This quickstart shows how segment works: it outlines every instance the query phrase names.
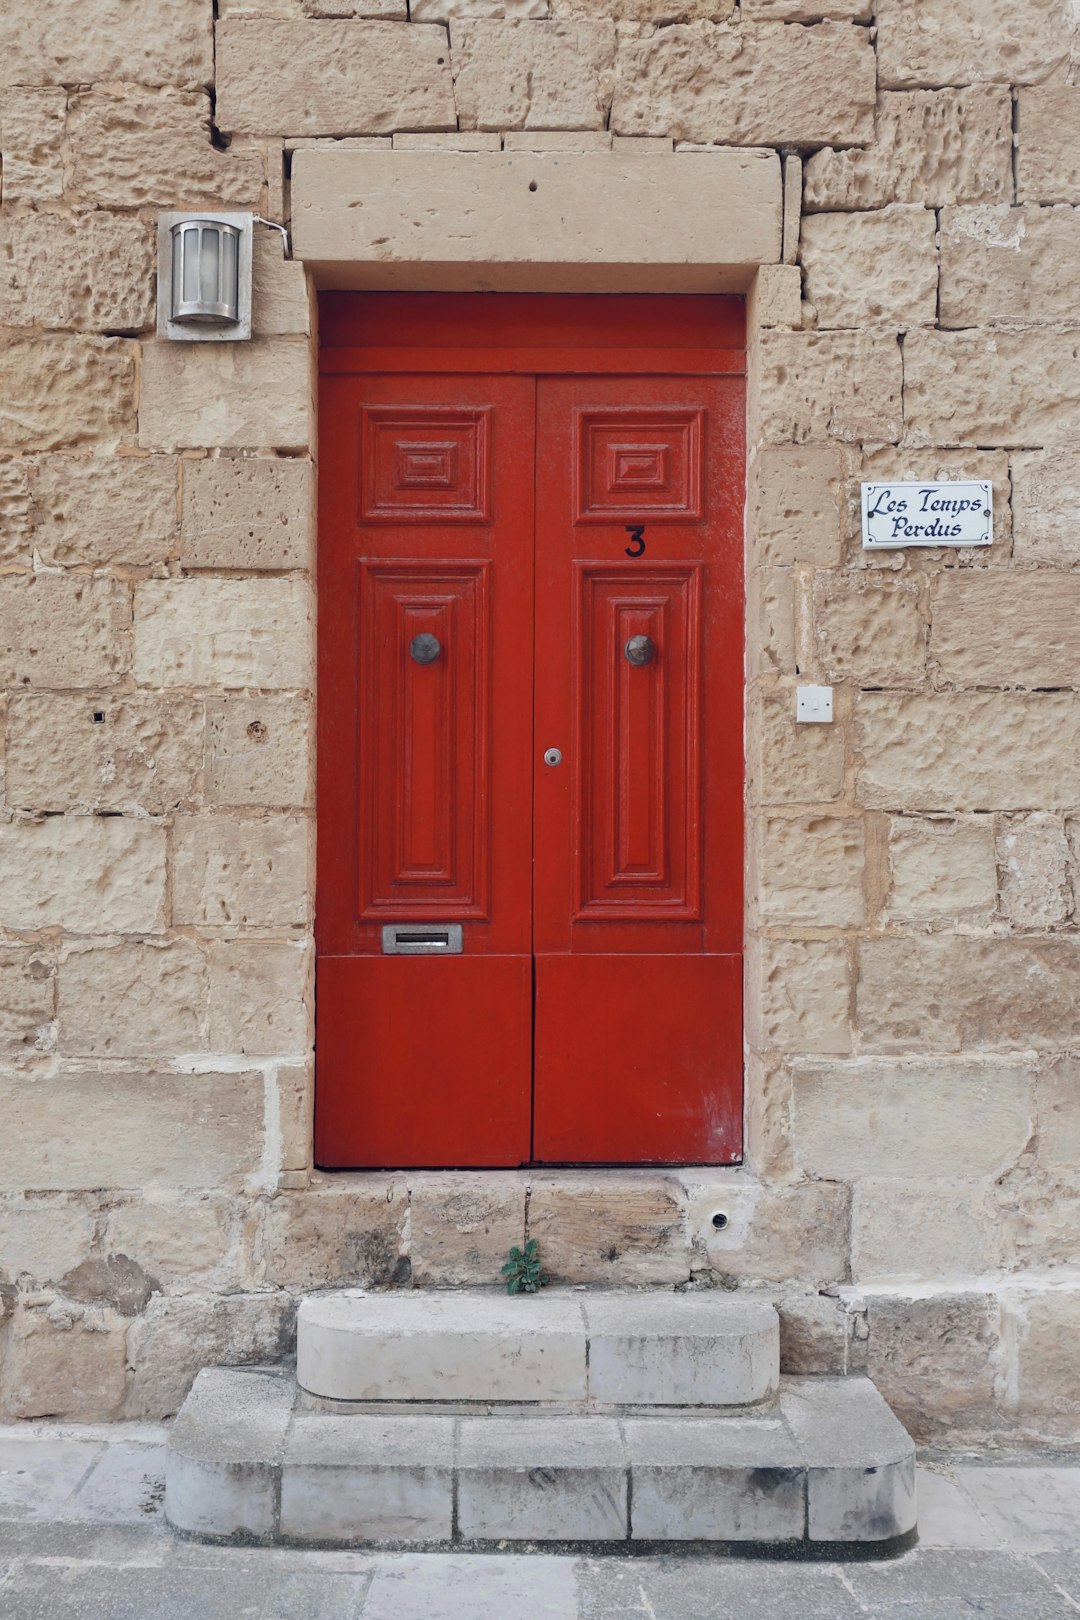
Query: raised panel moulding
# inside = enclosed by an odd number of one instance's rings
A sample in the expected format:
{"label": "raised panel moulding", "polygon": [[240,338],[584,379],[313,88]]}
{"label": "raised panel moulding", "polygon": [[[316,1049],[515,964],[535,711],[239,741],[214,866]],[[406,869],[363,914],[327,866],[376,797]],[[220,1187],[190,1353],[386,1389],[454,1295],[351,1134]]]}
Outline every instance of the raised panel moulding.
{"label": "raised panel moulding", "polygon": [[553,291],[744,291],[761,264],[779,262],[781,247],[782,206],[779,158],[771,151],[739,149],[640,155],[616,151],[543,153],[309,149],[294,153],[292,175],[294,250],[326,289],[361,289]]}

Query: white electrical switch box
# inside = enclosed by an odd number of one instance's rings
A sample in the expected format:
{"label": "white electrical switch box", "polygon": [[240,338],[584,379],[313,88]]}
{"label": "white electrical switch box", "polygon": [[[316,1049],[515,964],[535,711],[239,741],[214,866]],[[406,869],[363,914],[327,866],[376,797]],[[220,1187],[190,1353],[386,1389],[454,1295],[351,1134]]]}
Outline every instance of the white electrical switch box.
{"label": "white electrical switch box", "polygon": [[811,723],[828,723],[833,721],[833,690],[831,686],[810,685],[797,687],[796,718],[798,722]]}

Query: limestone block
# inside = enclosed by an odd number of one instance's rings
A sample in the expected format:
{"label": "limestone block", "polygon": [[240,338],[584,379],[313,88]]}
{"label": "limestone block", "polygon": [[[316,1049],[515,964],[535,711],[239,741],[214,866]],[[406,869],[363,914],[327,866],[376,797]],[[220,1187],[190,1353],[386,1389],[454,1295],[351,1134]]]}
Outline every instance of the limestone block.
{"label": "limestone block", "polygon": [[68,93],[61,87],[11,87],[0,91],[0,152],[3,176],[3,199],[7,206],[21,204],[36,205],[57,200],[63,195],[64,183],[62,145]]}
{"label": "limestone block", "polygon": [[[503,136],[498,132],[466,131],[450,131],[446,132],[395,132],[392,138],[392,145],[395,150],[413,150],[472,152],[497,152],[503,150]],[[382,144],[385,138],[373,137],[372,142]]]}
{"label": "limestone block", "polygon": [[262,1151],[264,1082],[261,1072],[197,1073],[155,1072],[101,1068],[62,1068],[38,1078],[0,1071],[5,1130],[0,1146],[0,1186],[4,1190],[75,1190],[91,1188],[216,1188],[259,1167]]}
{"label": "limestone block", "polygon": [[[727,21],[735,12],[735,0],[603,0],[603,15],[623,22],[664,24],[700,21],[717,22]],[[550,0],[554,16],[595,16],[599,8],[595,0]],[[450,5],[490,3],[494,0],[449,0]],[[536,3],[536,0],[517,0],[518,4]],[[431,4],[433,0],[421,0],[421,4]]]}
{"label": "limestone block", "polygon": [[992,82],[1014,85],[1044,78],[1056,67],[1069,61],[1071,13],[1065,0],[1028,0],[1019,8],[1010,0],[921,0],[914,6],[907,0],[879,0],[875,13],[880,81],[883,87],[912,88],[916,86]]}
{"label": "limestone block", "polygon": [[309,920],[311,907],[309,823],[301,816],[273,815],[257,820],[238,820],[221,817],[178,817],[174,828],[173,905],[175,923],[215,927],[286,927],[303,925]]}
{"label": "limestone block", "polygon": [[38,1287],[55,1282],[78,1265],[88,1254],[95,1236],[95,1209],[92,1200],[64,1195],[55,1195],[45,1198],[11,1194],[0,1199],[0,1275],[12,1280],[22,1276]]}
{"label": "limestone block", "polygon": [[1045,84],[1019,90],[1018,98],[1017,197],[1022,203],[1080,203],[1080,87],[1066,84]]}
{"label": "limestone block", "polygon": [[1060,925],[1068,920],[1073,910],[1073,895],[1069,866],[1069,850],[1063,820],[1051,814],[1034,813],[1029,815],[1001,818],[998,828],[998,862],[1001,874],[1001,908],[1010,923],[1017,931],[1036,931]]}
{"label": "limestone block", "polygon": [[106,1309],[64,1310],[57,1301],[51,1308],[42,1303],[18,1309],[12,1322],[5,1364],[5,1407],[11,1418],[49,1417],[53,1421],[104,1421],[119,1417],[126,1389],[125,1320],[117,1313]]}
{"label": "limestone block", "polygon": [[861,758],[856,781],[856,799],[866,807],[903,811],[1010,810],[1069,808],[1080,802],[1080,705],[1073,694],[1056,692],[895,694],[859,693],[856,706],[856,747]]}
{"label": "limestone block", "polygon": [[895,817],[890,818],[888,837],[889,880],[882,921],[930,925],[963,922],[986,926],[996,907],[997,874],[992,819],[988,816],[957,818]]}
{"label": "limestone block", "polygon": [[908,1297],[896,1293],[868,1294],[867,1301],[869,1332],[867,1373],[916,1442],[928,1442],[943,1435],[998,1425],[994,1409],[1001,1323],[999,1303],[993,1294],[960,1291]]}
{"label": "limestone block", "polygon": [[[986,481],[992,483],[993,527],[994,542],[990,548],[961,548],[936,555],[948,557],[951,566],[958,563],[985,566],[1008,565],[1011,553],[1012,519],[1008,453],[1001,451],[917,449],[887,445],[863,449],[859,476],[850,480],[848,487],[848,534],[851,547],[862,565],[897,568],[897,553],[866,554],[861,549],[861,500],[860,481]],[[936,556],[932,549],[917,554],[929,562]]]}
{"label": "limestone block", "polygon": [[510,1246],[524,1242],[526,1178],[512,1173],[504,1175],[487,1172],[480,1174],[411,1175],[409,1179],[410,1223],[410,1252],[413,1285],[421,1287],[496,1286]]}
{"label": "limestone block", "polygon": [[313,1003],[313,956],[309,941],[267,942],[230,940],[211,943],[208,950],[210,1047],[213,1051],[273,1056],[305,1053],[312,1045],[311,1011]]}
{"label": "limestone block", "polygon": [[605,129],[612,96],[616,40],[614,22],[608,19],[550,22],[539,26],[528,22],[454,21],[451,35],[455,101],[463,129]]}
{"label": "limestone block", "polygon": [[844,1054],[851,1050],[849,969],[847,951],[842,941],[789,941],[764,938],[752,945],[747,970],[747,1037],[755,1049],[805,1053]]}
{"label": "limestone block", "polygon": [[58,926],[72,933],[156,933],[162,930],[165,892],[165,832],[162,825],[112,816],[51,816],[39,822],[21,820],[0,825],[0,927],[22,932]]}
{"label": "limestone block", "polygon": [[541,1262],[553,1281],[608,1284],[612,1286],[662,1284],[685,1280],[689,1274],[689,1242],[684,1193],[678,1181],[653,1174],[610,1173],[603,1179],[568,1172],[556,1179],[534,1178],[530,1200],[528,1236],[538,1239]]}
{"label": "limestone block", "polygon": [[941,444],[1054,447],[1074,444],[1080,428],[1080,326],[1021,331],[930,332],[918,330],[910,333],[904,347],[904,404],[908,441],[914,445]]}
{"label": "limestone block", "polygon": [[[353,17],[399,21],[409,20],[409,9],[408,0],[302,0],[303,14],[315,17]],[[414,20],[425,20],[414,15]]]}
{"label": "limestone block", "polygon": [[831,1292],[811,1292],[791,1287],[774,1300],[780,1319],[780,1355],[782,1372],[789,1375],[839,1375],[848,1371],[848,1354],[851,1326],[842,1302]]}
{"label": "limestone block", "polygon": [[[750,330],[773,327],[800,328],[802,323],[801,276],[797,265],[792,262],[776,265],[762,265],[753,281],[747,303],[747,325]],[[635,137],[623,137],[627,141],[632,141]]]}
{"label": "limestone block", "polygon": [[151,223],[136,218],[95,212],[70,219],[46,213],[6,219],[0,226],[0,251],[4,260],[0,297],[0,317],[6,325],[90,331],[145,328],[153,323],[155,242]]}
{"label": "limestone block", "polygon": [[795,682],[779,685],[760,683],[749,694],[747,721],[748,798],[752,804],[767,805],[827,803],[841,797],[845,784],[845,729],[842,724],[820,725],[799,724],[795,718]]}
{"label": "limestone block", "polygon": [[216,64],[217,122],[225,131],[299,135],[378,134],[402,127],[413,129],[452,129],[456,126],[446,29],[371,21],[295,21],[260,18],[236,18],[218,23]]}
{"label": "limestone block", "polygon": [[823,439],[897,441],[902,433],[901,352],[894,333],[815,332],[793,333],[776,330],[762,332],[752,363],[750,412],[761,439],[769,444]]}
{"label": "limestone block", "polygon": [[0,562],[26,565],[30,564],[31,522],[29,463],[16,461],[0,464]]}
{"label": "limestone block", "polygon": [[1037,1073],[1036,1087],[1038,1136],[1037,1146],[1039,1165],[1047,1170],[1074,1173],[1080,1161],[1080,1066],[1075,1056],[1066,1055],[1047,1062]]}
{"label": "limestone block", "polygon": [[1011,458],[1014,553],[1019,561],[1074,562],[1080,559],[1080,526],[1076,515],[1080,508],[1080,465],[1074,447],[1062,450],[1021,452]]}
{"label": "limestone block", "polygon": [[130,593],[126,583],[103,576],[38,574],[5,576],[0,583],[0,684],[9,688],[82,686],[115,681],[131,663]]}
{"label": "limestone block", "polygon": [[829,567],[840,561],[840,523],[845,451],[837,444],[784,444],[760,448],[752,460],[748,482],[748,528],[752,566],[801,564]]}
{"label": "limestone block", "polygon": [[[966,1059],[898,1059],[862,1058],[829,1062],[807,1060],[795,1065],[793,1077],[793,1136],[796,1162],[805,1174],[830,1180],[948,1178],[971,1180],[996,1177],[1016,1161],[1031,1137],[1032,1062],[1018,1058]],[[924,984],[921,1002],[929,998]]]}
{"label": "limestone block", "polygon": [[180,0],[163,8],[154,0],[96,0],[90,8],[79,0],[51,0],[47,7],[7,12],[0,22],[0,82],[17,85],[69,84],[122,79],[141,84],[203,85],[213,78],[211,19],[202,0]]}
{"label": "limestone block", "polygon": [[750,574],[746,588],[747,623],[756,627],[747,650],[747,675],[752,679],[762,674],[791,675],[797,667],[796,632],[796,581],[793,569],[769,567],[755,570]]}
{"label": "limestone block", "polygon": [[944,328],[1070,320],[1076,314],[1072,279],[1080,248],[1080,211],[1069,207],[1014,207],[998,204],[944,209],[941,218],[941,272],[940,323]]}
{"label": "limestone block", "polygon": [[9,452],[42,451],[101,442],[112,445],[134,436],[135,422],[134,385],[134,343],[120,338],[29,338],[15,338],[0,346],[0,390],[5,398],[19,401],[19,410],[6,418],[5,447]]}
{"label": "limestone block", "polygon": [[922,684],[925,676],[927,636],[926,613],[918,580],[911,578],[888,578],[865,569],[842,572],[818,572],[814,581],[815,650],[822,674],[828,680],[853,679],[858,685],[876,687],[913,687]]}
{"label": "limestone block", "polygon": [[60,959],[57,978],[58,1043],[61,1053],[86,1057],[141,1057],[196,1052],[207,1048],[206,1008],[208,975],[202,951],[192,940],[179,939],[168,942],[77,947],[67,950]]}
{"label": "limestone block", "polygon": [[764,23],[754,26],[695,24],[620,38],[610,127],[620,134],[671,135],[677,139],[737,145],[774,145],[863,144],[874,138],[875,58],[866,30],[841,22],[823,22],[809,27]]}
{"label": "limestone block", "polygon": [[738,1242],[725,1243],[726,1230],[707,1243],[709,1265],[716,1273],[741,1280],[780,1281],[795,1277],[808,1284],[836,1283],[847,1279],[850,1244],[850,1189],[842,1183],[808,1182],[775,1189],[763,1187]]}
{"label": "limestone block", "polygon": [[293,1307],[289,1296],[278,1292],[259,1293],[195,1294],[156,1297],[128,1333],[128,1362],[133,1371],[124,1416],[139,1419],[158,1419],[176,1413],[197,1373],[206,1365],[238,1365],[278,1361],[291,1347]]}
{"label": "limestone block", "polygon": [[306,336],[311,333],[311,304],[304,266],[299,260],[284,258],[284,244],[279,232],[256,226],[253,249],[252,324],[256,336],[292,334]]}
{"label": "limestone block", "polygon": [[800,255],[805,277],[805,297],[816,310],[819,328],[844,327],[935,325],[937,314],[937,259],[935,214],[928,209],[900,204],[866,213],[810,214],[802,221]]}
{"label": "limestone block", "polygon": [[305,450],[312,435],[310,357],[306,344],[278,338],[249,343],[195,344],[153,342],[143,348],[139,417],[139,442],[144,448],[172,450],[181,447],[238,449],[258,447]]}
{"label": "limestone block", "polygon": [[775,1056],[765,1060],[748,1049],[745,1060],[745,1107],[744,1130],[746,1150],[751,1161],[761,1175],[776,1178],[789,1177],[793,1172],[790,1124],[791,1098],[791,1073],[788,1064]]}
{"label": "limestone block", "polygon": [[257,1245],[258,1274],[268,1283],[300,1291],[338,1286],[383,1288],[409,1282],[408,1246],[405,1233],[409,1197],[403,1176],[380,1176],[325,1179],[309,1191],[280,1193],[267,1204]]}
{"label": "limestone block", "polygon": [[803,159],[798,153],[785,153],[783,157],[783,241],[782,258],[785,265],[796,265],[798,261],[803,203]]}
{"label": "limestone block", "polygon": [[1068,1286],[1023,1290],[1008,1303],[1017,1335],[1017,1378],[1015,1399],[1019,1418],[1043,1437],[1073,1440],[1080,1422],[1080,1394],[1077,1390],[1075,1352],[1077,1330],[1080,1326],[1080,1292]]}
{"label": "limestone block", "polygon": [[932,208],[952,203],[1012,200],[1012,105],[1007,87],[978,86],[973,88],[884,93],[879,96],[876,141],[867,150],[823,150],[810,154],[805,164],[805,210],[881,209],[893,202]]}
{"label": "limestone block", "polygon": [[1046,1273],[1050,1268],[1071,1267],[1073,1276],[1080,1259],[1080,1186],[1074,1164],[1059,1171],[1043,1171],[1040,1152],[1036,1167],[1023,1163],[995,1185],[993,1191],[996,1202],[995,1217],[998,1224],[1002,1266],[1009,1271],[1037,1270]]}
{"label": "limestone block", "polygon": [[295,1185],[307,1187],[313,1155],[314,1064],[309,1058],[306,1062],[278,1066],[275,1072],[277,1104],[280,1128],[279,1184],[285,1186],[285,1176],[295,1171],[299,1179]]}
{"label": "limestone block", "polygon": [[313,796],[311,745],[311,699],[303,692],[276,696],[235,693],[210,701],[207,706],[206,785],[207,802],[216,805],[258,805],[299,808],[310,804]]}
{"label": "limestone block", "polygon": [[512,152],[516,151],[536,153],[556,151],[571,152],[600,152],[613,150],[613,136],[605,129],[593,129],[566,131],[547,131],[542,129],[534,132],[518,130],[509,130],[501,137],[501,150]]}
{"label": "limestone block", "polygon": [[743,22],[780,21],[814,22],[824,19],[859,21],[869,21],[872,14],[871,0],[740,0],[740,11]]}
{"label": "limestone block", "polygon": [[313,464],[302,459],[213,458],[183,461],[182,554],[185,568],[291,569],[309,567],[313,534]]}
{"label": "limestone block", "polygon": [[930,652],[943,680],[959,685],[1042,687],[1067,687],[1080,683],[1080,576],[1026,572],[982,570],[944,573],[937,582],[933,602],[933,623]]}
{"label": "limestone block", "polygon": [[161,1283],[176,1282],[189,1287],[193,1281],[219,1278],[225,1282],[236,1279],[234,1202],[210,1192],[177,1194],[157,1189],[151,1196],[140,1195],[128,1202],[110,1200],[105,1237],[107,1252],[126,1255]]}
{"label": "limestone block", "polygon": [[177,553],[178,462],[171,457],[129,455],[93,459],[56,454],[37,461],[33,475],[34,548],[47,567],[85,565],[97,568],[116,563],[145,567],[161,562]]}
{"label": "limestone block", "polygon": [[234,142],[225,152],[210,144],[211,107],[206,91],[154,90],[130,84],[103,86],[71,95],[67,131],[71,170],[69,183],[74,200],[107,207],[163,206],[172,209],[193,206],[258,208],[266,177],[263,154]]}
{"label": "limestone block", "polygon": [[304,688],[311,683],[311,591],[307,580],[265,579],[223,579],[199,576],[180,580],[145,580],[135,587],[134,675],[139,684],[153,686]]}
{"label": "limestone block", "polygon": [[862,1178],[855,1185],[852,1204],[851,1263],[853,1280],[897,1283],[933,1281],[935,1285],[975,1277],[995,1267],[999,1261],[999,1237],[995,1211],[990,1206],[987,1186],[946,1180],[934,1183],[923,1177],[913,1181]]}
{"label": "limestone block", "polygon": [[817,927],[862,925],[866,917],[863,890],[864,842],[862,819],[812,815],[792,817],[771,816],[764,820],[757,854],[758,887],[757,908],[763,921]]}
{"label": "limestone block", "polygon": [[993,938],[938,935],[929,937],[864,939],[859,943],[855,1014],[864,1052],[1010,1050],[1072,1048],[1080,1036],[1080,940],[1059,937]]}
{"label": "limestone block", "polygon": [[[51,1045],[55,992],[55,965],[46,952],[8,947],[0,950],[0,1054],[9,1057],[20,1053],[44,1050]],[[0,1241],[0,1271],[5,1264],[3,1245]]]}
{"label": "limestone block", "polygon": [[118,811],[156,815],[194,806],[201,794],[203,704],[186,696],[92,694],[70,695],[46,694],[13,697],[9,705],[6,789],[8,804],[19,811]]}

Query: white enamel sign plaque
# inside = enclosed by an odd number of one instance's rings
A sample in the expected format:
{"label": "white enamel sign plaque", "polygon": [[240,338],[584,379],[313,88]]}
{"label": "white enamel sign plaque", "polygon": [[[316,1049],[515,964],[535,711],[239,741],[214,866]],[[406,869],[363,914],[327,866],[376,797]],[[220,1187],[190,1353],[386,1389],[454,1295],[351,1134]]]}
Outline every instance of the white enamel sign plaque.
{"label": "white enamel sign plaque", "polygon": [[885,482],[861,484],[863,549],[884,549],[915,546],[932,547],[990,546],[992,539],[992,483],[980,482]]}

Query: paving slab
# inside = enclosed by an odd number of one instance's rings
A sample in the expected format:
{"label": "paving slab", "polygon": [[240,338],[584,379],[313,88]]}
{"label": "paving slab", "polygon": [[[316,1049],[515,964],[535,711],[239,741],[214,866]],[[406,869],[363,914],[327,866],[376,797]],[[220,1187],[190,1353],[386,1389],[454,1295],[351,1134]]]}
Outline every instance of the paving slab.
{"label": "paving slab", "polygon": [[905,1557],[892,1563],[854,1563],[845,1569],[846,1580],[857,1597],[875,1613],[881,1605],[928,1603],[961,1600],[967,1602],[972,1612],[983,1612],[977,1605],[1012,1597],[1040,1595],[1053,1591],[1053,1583],[1028,1560],[1012,1552],[991,1550],[949,1550],[917,1547]]}
{"label": "paving slab", "polygon": [[0,1443],[0,1517],[46,1519],[54,1516],[102,1454],[103,1446],[62,1439],[46,1440],[4,1438]]}
{"label": "paving slab", "polygon": [[775,1392],[779,1378],[779,1341],[777,1313],[767,1301],[733,1299],[704,1294],[586,1295],[583,1306],[589,1341],[589,1397],[599,1403],[702,1406],[737,1406],[757,1403]]}
{"label": "paving slab", "polygon": [[643,1616],[647,1620],[867,1620],[867,1610],[846,1587],[836,1570],[797,1562],[733,1561],[698,1558],[639,1559],[622,1565],[592,1560],[579,1567],[579,1620],[625,1620],[629,1616]]}
{"label": "paving slab", "polygon": [[294,1382],[283,1374],[211,1367],[200,1372],[171,1429],[166,1465],[166,1517],[174,1527],[188,1533],[218,1537],[239,1536],[267,1539],[276,1533],[284,1444],[295,1398]]}
{"label": "paving slab", "polygon": [[568,1557],[524,1557],[446,1556],[430,1553],[383,1561],[376,1573],[363,1612],[363,1620],[574,1620],[578,1613],[576,1564]]}
{"label": "paving slab", "polygon": [[89,1523],[136,1524],[163,1517],[166,1445],[137,1445],[121,1442],[102,1449],[97,1460],[59,1514],[63,1519]]}
{"label": "paving slab", "polygon": [[988,1466],[961,1466],[954,1468],[954,1477],[981,1512],[989,1526],[1011,1549],[1035,1552],[1047,1552],[1076,1545],[1080,1513],[1080,1470],[1074,1467]]}
{"label": "paving slab", "polygon": [[275,1573],[231,1572],[226,1569],[188,1570],[180,1582],[171,1570],[51,1562],[47,1564],[18,1564],[0,1589],[0,1615],[5,1620],[329,1620],[359,1620],[370,1577],[301,1572]]}
{"label": "paving slab", "polygon": [[617,1422],[599,1417],[543,1418],[521,1419],[463,1419],[460,1426],[458,1488],[458,1529],[465,1540],[621,1541],[628,1535],[628,1484],[626,1458]]}
{"label": "paving slab", "polygon": [[991,1528],[978,1508],[952,1474],[918,1466],[916,1472],[919,1542],[922,1547],[958,1548],[1001,1547],[1004,1539]]}
{"label": "paving slab", "polygon": [[301,1541],[447,1542],[452,1535],[453,1507],[454,1422],[445,1418],[401,1414],[391,1417],[331,1417],[313,1414],[297,1416],[287,1436],[281,1488],[281,1535]]}
{"label": "paving slab", "polygon": [[1080,1524],[1073,1535],[1073,1550],[1036,1555],[1032,1562],[1056,1588],[1064,1592],[1080,1606]]}

